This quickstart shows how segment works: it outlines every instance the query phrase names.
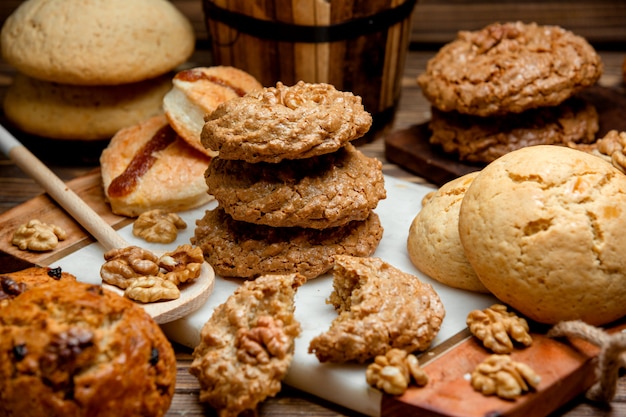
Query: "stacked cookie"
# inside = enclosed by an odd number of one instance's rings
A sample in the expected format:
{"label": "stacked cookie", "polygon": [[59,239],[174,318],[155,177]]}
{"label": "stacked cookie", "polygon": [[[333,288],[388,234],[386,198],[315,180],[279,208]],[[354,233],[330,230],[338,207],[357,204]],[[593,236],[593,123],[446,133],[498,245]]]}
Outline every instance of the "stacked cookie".
{"label": "stacked cookie", "polygon": [[593,106],[575,96],[577,92],[596,83],[602,73],[602,63],[598,54],[585,39],[557,26],[542,26],[532,23],[513,22],[504,24],[496,23],[474,32],[460,31],[457,39],[446,45],[428,63],[426,71],[416,79],[424,95],[432,104],[431,133],[430,142],[463,161],[487,163],[513,150],[532,145],[547,144],[589,143],[594,141],[598,126],[598,114]]}
{"label": "stacked cookie", "polygon": [[1,39],[2,55],[5,61],[17,69],[17,74],[5,97],[4,108],[7,118],[18,128],[27,133],[47,138],[85,140],[108,139],[121,128],[137,123],[162,112],[162,99],[172,86],[170,72],[189,58],[195,48],[195,36],[191,24],[182,13],[166,0],[152,1],[99,0],[86,2],[64,1],[27,0],[22,3],[2,26]]}
{"label": "stacked cookie", "polygon": [[310,84],[302,82],[290,87],[279,84],[223,103],[207,117],[202,133],[202,142],[205,147],[217,152],[219,156],[212,159],[206,174],[208,189],[220,204],[198,221],[192,243],[202,248],[206,258],[219,276],[253,278],[264,274],[297,272],[308,278],[317,277],[332,268],[334,255],[368,256],[373,253],[382,237],[383,230],[378,217],[373,211],[379,200],[386,197],[381,161],[366,157],[349,142],[366,134],[371,125],[371,116],[364,109],[359,97],[347,92],[341,92],[327,84]]}

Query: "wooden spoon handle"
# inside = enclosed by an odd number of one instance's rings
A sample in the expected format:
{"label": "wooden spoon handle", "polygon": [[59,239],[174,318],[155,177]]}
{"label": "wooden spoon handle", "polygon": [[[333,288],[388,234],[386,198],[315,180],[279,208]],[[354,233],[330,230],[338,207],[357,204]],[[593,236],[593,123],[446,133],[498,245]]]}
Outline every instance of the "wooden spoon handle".
{"label": "wooden spoon handle", "polygon": [[76,220],[99,242],[103,245],[106,250],[128,246],[127,242],[100,216],[33,154],[13,137],[4,127],[0,125],[0,149],[21,169],[41,185],[48,194]]}

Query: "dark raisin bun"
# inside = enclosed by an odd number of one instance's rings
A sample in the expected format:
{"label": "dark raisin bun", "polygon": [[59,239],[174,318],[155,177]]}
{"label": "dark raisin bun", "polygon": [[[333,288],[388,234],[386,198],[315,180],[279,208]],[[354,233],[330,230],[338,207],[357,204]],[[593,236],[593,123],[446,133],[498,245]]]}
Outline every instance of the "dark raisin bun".
{"label": "dark raisin bun", "polygon": [[68,280],[60,280],[39,285],[28,289],[0,308],[0,416],[92,417],[163,416],[169,408],[174,391],[176,372],[175,356],[171,345],[155,322],[140,306],[99,286]]}

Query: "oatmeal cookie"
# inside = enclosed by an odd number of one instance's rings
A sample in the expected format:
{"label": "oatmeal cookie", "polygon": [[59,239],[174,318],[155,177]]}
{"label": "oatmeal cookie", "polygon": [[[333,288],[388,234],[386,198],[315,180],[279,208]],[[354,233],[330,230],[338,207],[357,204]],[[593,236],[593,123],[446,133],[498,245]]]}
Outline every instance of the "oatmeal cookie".
{"label": "oatmeal cookie", "polygon": [[434,106],[443,111],[455,110],[461,113],[482,116],[520,112],[537,107],[558,105],[578,91],[596,83],[602,73],[603,67],[600,56],[585,39],[557,26],[542,26],[535,23],[510,22],[491,24],[478,31],[461,31],[455,40],[446,45],[428,62],[426,70],[416,79],[424,95]]}
{"label": "oatmeal cookie", "polygon": [[55,268],[35,266],[19,271],[8,273],[0,274],[0,306],[6,305],[8,301],[16,297],[28,289],[51,282],[72,281],[76,281],[76,277],[69,273],[63,271],[60,267]]}
{"label": "oatmeal cookie", "polygon": [[354,361],[362,363],[378,355],[383,355],[392,348],[400,349],[410,352],[426,349],[438,333],[445,314],[444,307],[438,295],[431,285],[421,282],[417,277],[399,270],[377,258],[359,258],[348,256],[335,256],[333,290],[328,301],[335,307],[339,315],[332,323],[328,331],[312,339],[309,346],[309,352],[314,353],[320,362],[339,362]]}
{"label": "oatmeal cookie", "polygon": [[594,106],[581,99],[572,98],[559,105],[527,110],[521,113],[510,113],[505,115],[485,117],[466,115],[455,111],[443,112],[433,107],[429,127],[432,133],[430,143],[441,146],[446,153],[455,154],[461,161],[488,163],[507,153],[520,148],[535,145],[565,145],[569,143],[592,143],[599,128],[598,114]]}
{"label": "oatmeal cookie", "polygon": [[125,417],[146,416],[157,417],[165,415],[173,398],[176,376],[176,363],[173,349],[160,328],[139,305],[99,286],[68,280],[39,285],[26,291],[0,309],[0,416],[60,417],[65,416],[116,416]]}
{"label": "oatmeal cookie", "polygon": [[303,227],[320,229],[344,225],[353,220],[364,220],[377,205],[378,201],[386,197],[381,161],[366,156],[349,143],[336,152],[300,160],[285,160],[277,164],[263,163],[252,164],[242,161],[213,159],[206,174],[208,189],[228,214],[236,220],[276,227]]}
{"label": "oatmeal cookie", "polygon": [[284,159],[302,159],[335,151],[348,142],[364,135],[371,128],[372,116],[365,110],[360,97],[348,92],[337,91],[331,84],[313,84],[300,81],[295,86],[286,86],[279,82],[275,86],[252,92],[243,97],[231,99],[219,105],[211,114],[207,115],[201,136],[202,144],[208,149],[219,152],[221,159],[243,160],[250,163],[263,162],[277,163]]}
{"label": "oatmeal cookie", "polygon": [[297,288],[305,282],[304,278],[297,274],[262,276],[253,281],[246,281],[222,304],[216,308],[211,317],[204,325],[201,331],[201,341],[194,351],[190,371],[198,380],[201,386],[200,401],[209,403],[223,417],[236,417],[243,411],[255,409],[259,403],[279,392],[282,380],[286,374],[293,358],[294,340],[300,333],[300,325],[294,316],[295,307],[294,300]]}
{"label": "oatmeal cookie", "polygon": [[291,227],[278,228],[233,220],[222,208],[218,207],[205,213],[204,217],[196,222],[197,226],[191,243],[202,248],[205,258],[213,267],[217,275],[225,277],[253,278],[266,274],[299,273],[309,279],[317,277],[331,269],[334,255],[343,254],[358,256],[370,256],[375,250],[382,237],[383,231],[378,215],[372,211],[366,220],[351,222],[343,226],[324,229],[318,229]]}

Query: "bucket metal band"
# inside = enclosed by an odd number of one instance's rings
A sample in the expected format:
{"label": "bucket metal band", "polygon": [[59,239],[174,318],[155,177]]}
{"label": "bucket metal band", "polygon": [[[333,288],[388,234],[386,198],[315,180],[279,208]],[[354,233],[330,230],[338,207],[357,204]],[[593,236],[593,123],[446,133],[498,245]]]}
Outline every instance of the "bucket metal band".
{"label": "bucket metal band", "polygon": [[407,0],[402,4],[393,8],[387,9],[376,14],[340,23],[325,26],[305,25],[300,25],[282,22],[258,19],[247,15],[222,8],[207,0],[204,3],[205,17],[227,25],[240,32],[263,39],[304,43],[321,43],[341,41],[358,37],[363,35],[382,31],[404,20],[411,15],[417,0]]}

